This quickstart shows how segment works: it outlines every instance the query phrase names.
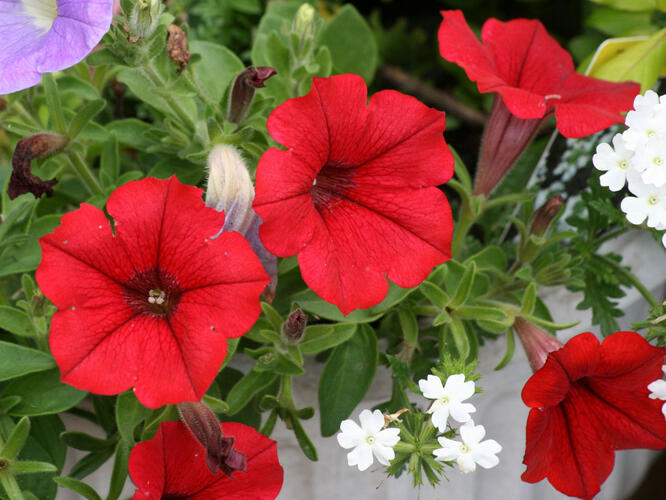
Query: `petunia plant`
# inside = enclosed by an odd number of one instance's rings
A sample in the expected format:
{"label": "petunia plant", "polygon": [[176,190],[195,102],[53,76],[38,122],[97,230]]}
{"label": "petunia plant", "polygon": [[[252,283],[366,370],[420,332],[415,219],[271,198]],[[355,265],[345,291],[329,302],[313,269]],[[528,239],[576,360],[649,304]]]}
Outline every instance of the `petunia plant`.
{"label": "petunia plant", "polygon": [[[427,11],[427,25],[434,50],[426,52],[422,31],[383,27],[381,18],[349,3],[304,1],[0,0],[0,201],[0,500],[54,500],[60,487],[89,500],[128,498],[252,499],[297,498],[296,471],[320,457],[308,420],[315,418],[327,453],[352,467],[339,482],[375,471],[389,478],[408,475],[415,489],[429,482],[447,496],[447,477],[498,473],[514,443],[491,428],[492,414],[484,409],[484,377],[492,377],[478,360],[490,344],[506,350],[496,369],[524,362],[534,374],[506,390],[523,397],[525,415],[524,472],[509,479],[533,484],[544,479],[563,494],[590,500],[604,488],[618,449],[666,449],[666,303],[634,274],[635,262],[617,253],[637,229],[652,236],[661,261],[647,263],[663,275],[666,222],[666,99],[657,92],[666,54],[658,43],[622,71],[626,53],[591,45],[583,58],[578,45],[573,58],[538,19],[480,18],[480,9]],[[556,332],[575,326],[568,314],[555,313],[552,291],[575,295],[593,328],[564,342]],[[638,298],[642,315],[629,332],[620,298],[630,291]],[[109,461],[105,490],[88,477]],[[456,86],[452,92],[432,88],[430,76]],[[391,388],[378,396],[369,391],[374,381]],[[72,448],[82,455],[72,466],[64,463]],[[513,360],[517,343],[525,350],[527,361]],[[96,430],[82,432],[80,418]]]}

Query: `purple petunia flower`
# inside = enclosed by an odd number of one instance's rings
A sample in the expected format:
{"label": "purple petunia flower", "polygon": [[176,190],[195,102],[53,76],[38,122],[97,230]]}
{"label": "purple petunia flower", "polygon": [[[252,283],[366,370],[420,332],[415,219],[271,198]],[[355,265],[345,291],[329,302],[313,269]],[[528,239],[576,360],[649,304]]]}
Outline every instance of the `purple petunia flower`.
{"label": "purple petunia flower", "polygon": [[0,0],[0,37],[3,49],[0,53],[0,94],[12,93],[36,85],[41,79],[41,74],[60,70],[73,66],[89,54],[109,28],[112,18],[113,0]]}

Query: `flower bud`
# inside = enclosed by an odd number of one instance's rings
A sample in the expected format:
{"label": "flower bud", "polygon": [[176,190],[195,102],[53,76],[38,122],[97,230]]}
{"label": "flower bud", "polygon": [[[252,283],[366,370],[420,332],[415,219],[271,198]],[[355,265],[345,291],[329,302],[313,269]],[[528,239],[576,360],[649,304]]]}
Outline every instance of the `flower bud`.
{"label": "flower bud", "polygon": [[199,402],[185,402],[178,405],[179,412],[184,423],[206,450],[206,462],[209,470],[216,475],[218,469],[231,478],[234,470],[246,471],[246,458],[244,454],[233,447],[234,437],[224,437],[217,417],[207,406]]}
{"label": "flower bud", "polygon": [[38,198],[43,194],[53,196],[53,185],[57,183],[56,178],[44,181],[31,173],[31,163],[33,159],[46,157],[64,148],[70,142],[67,137],[55,134],[43,133],[23,139],[18,142],[13,155],[12,164],[13,169],[8,188],[9,199],[14,199],[20,195],[29,192]]}
{"label": "flower bud", "polygon": [[263,66],[255,67],[251,66],[240,73],[235,79],[233,84],[228,106],[228,120],[232,123],[240,123],[248,112],[255,93],[255,89],[265,87],[264,81],[278,73],[274,68]]}
{"label": "flower bud", "polygon": [[299,7],[299,8],[294,19],[293,30],[301,39],[305,39],[314,35],[314,21],[315,9],[309,4],[305,3]]}
{"label": "flower bud", "polygon": [[244,235],[252,223],[255,216],[251,207],[254,197],[254,187],[248,170],[239,152],[231,145],[221,144],[214,147],[209,155],[207,163],[208,169],[208,180],[206,192],[206,205],[225,212],[225,222],[223,230],[228,231],[236,231]]}
{"label": "flower bud", "polygon": [[282,338],[285,345],[295,345],[301,342],[304,336],[307,320],[307,316],[299,309],[292,312],[282,326]]}
{"label": "flower bud", "polygon": [[543,236],[548,230],[551,224],[564,204],[563,196],[557,195],[550,198],[533,214],[529,228],[529,233],[538,236]]}
{"label": "flower bud", "polygon": [[558,341],[555,337],[542,330],[534,325],[519,317],[515,317],[514,328],[526,352],[531,368],[535,372],[541,368],[545,363],[549,353],[558,350],[563,347],[562,343]]}
{"label": "flower bud", "polygon": [[132,32],[139,37],[146,38],[150,36],[155,30],[157,26],[162,7],[161,0],[136,0],[136,1],[129,17],[129,26]]}

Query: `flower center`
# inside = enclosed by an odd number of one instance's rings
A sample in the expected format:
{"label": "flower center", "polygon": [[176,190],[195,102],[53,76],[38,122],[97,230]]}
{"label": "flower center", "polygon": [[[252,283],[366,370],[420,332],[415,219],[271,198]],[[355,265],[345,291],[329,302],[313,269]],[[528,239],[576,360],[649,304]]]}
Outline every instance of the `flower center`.
{"label": "flower center", "polygon": [[443,405],[447,405],[450,403],[450,399],[449,396],[444,396],[440,398],[439,397],[439,402]]}
{"label": "flower center", "polygon": [[651,206],[658,204],[659,200],[657,196],[653,195],[651,195],[647,200],[648,205],[653,205]]}
{"label": "flower center", "polygon": [[366,443],[372,446],[376,441],[376,439],[374,436],[370,435],[366,437]]}
{"label": "flower center", "polygon": [[470,453],[471,451],[470,447],[467,445],[463,443],[461,443],[460,446],[460,453],[465,454]]}
{"label": "flower center", "polygon": [[618,167],[623,170],[625,170],[628,168],[629,164],[627,160],[625,159],[623,159],[618,162]]}
{"label": "flower center", "polygon": [[44,31],[49,31],[58,14],[57,0],[22,0],[22,5],[25,13],[32,18],[33,25]]}
{"label": "flower center", "polygon": [[326,164],[319,172],[314,181],[310,191],[315,207],[319,210],[326,208],[330,211],[333,207],[339,203],[341,198],[344,198],[344,191],[357,185],[353,181],[355,174],[355,168],[351,167],[343,167],[330,164]]}
{"label": "flower center", "polygon": [[653,163],[658,166],[661,166],[663,163],[663,159],[660,157],[654,157],[653,159]]}
{"label": "flower center", "polygon": [[175,277],[158,268],[136,271],[133,276],[123,284],[123,294],[126,302],[136,313],[163,316],[169,316],[176,310],[182,293]]}
{"label": "flower center", "polygon": [[656,135],[656,131],[650,129],[646,131],[647,137],[650,138]]}

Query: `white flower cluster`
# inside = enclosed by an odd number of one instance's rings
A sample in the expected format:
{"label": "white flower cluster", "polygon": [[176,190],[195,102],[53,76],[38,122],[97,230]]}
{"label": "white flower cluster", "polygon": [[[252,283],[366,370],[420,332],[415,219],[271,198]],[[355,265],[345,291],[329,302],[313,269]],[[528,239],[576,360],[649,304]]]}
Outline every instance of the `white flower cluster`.
{"label": "white flower cluster", "polygon": [[469,415],[477,410],[472,404],[462,402],[474,395],[475,389],[474,381],[465,381],[465,374],[456,374],[448,377],[444,386],[439,377],[432,375],[419,381],[419,387],[424,397],[433,400],[427,412],[432,414],[432,423],[441,432],[445,432],[449,416],[463,424],[459,429],[461,441],[452,440],[445,437],[437,438],[442,447],[433,451],[438,461],[454,461],[462,472],[466,473],[473,472],[478,464],[484,468],[491,468],[499,464],[499,458],[495,455],[503,449],[495,440],[489,440],[481,441],[485,435],[485,428],[481,425],[476,426]]}
{"label": "white flower cluster", "polygon": [[[659,96],[649,89],[644,95],[638,95],[634,101],[634,109],[627,114],[625,123],[629,128],[622,133],[614,135],[612,146],[607,143],[599,144],[593,157],[593,164],[597,169],[605,172],[600,178],[600,184],[615,192],[622,190],[626,182],[629,192],[633,195],[622,199],[621,208],[630,223],[638,225],[646,221],[647,226],[659,230],[666,230],[666,96]],[[666,232],[661,240],[666,248]]]}
{"label": "white flower cluster", "polygon": [[[666,400],[666,380],[659,379],[649,384],[647,388],[651,391],[650,398],[655,399]],[[662,406],[662,412],[666,419],[666,402]],[[662,370],[666,375],[666,365],[662,365]]]}
{"label": "white flower cluster", "polygon": [[[475,385],[473,381],[465,381],[464,373],[449,376],[444,387],[440,378],[432,374],[419,381],[419,387],[425,398],[434,400],[426,412],[432,415],[432,424],[442,433],[446,431],[449,416],[463,424],[459,429],[461,441],[452,440],[442,436],[437,439],[442,447],[433,451],[437,460],[455,462],[461,471],[467,473],[474,471],[477,464],[485,468],[492,468],[500,462],[496,455],[503,449],[495,440],[481,441],[485,435],[485,428],[481,425],[476,426],[469,415],[477,409],[471,404],[462,402],[474,395]],[[371,411],[365,408],[359,415],[360,426],[350,418],[341,422],[337,440],[341,447],[353,450],[347,454],[348,465],[357,466],[360,471],[368,469],[376,458],[380,464],[387,466],[395,457],[394,448],[399,441],[400,429],[386,426],[390,421],[397,421],[397,417],[402,411],[385,417],[380,410]]]}

